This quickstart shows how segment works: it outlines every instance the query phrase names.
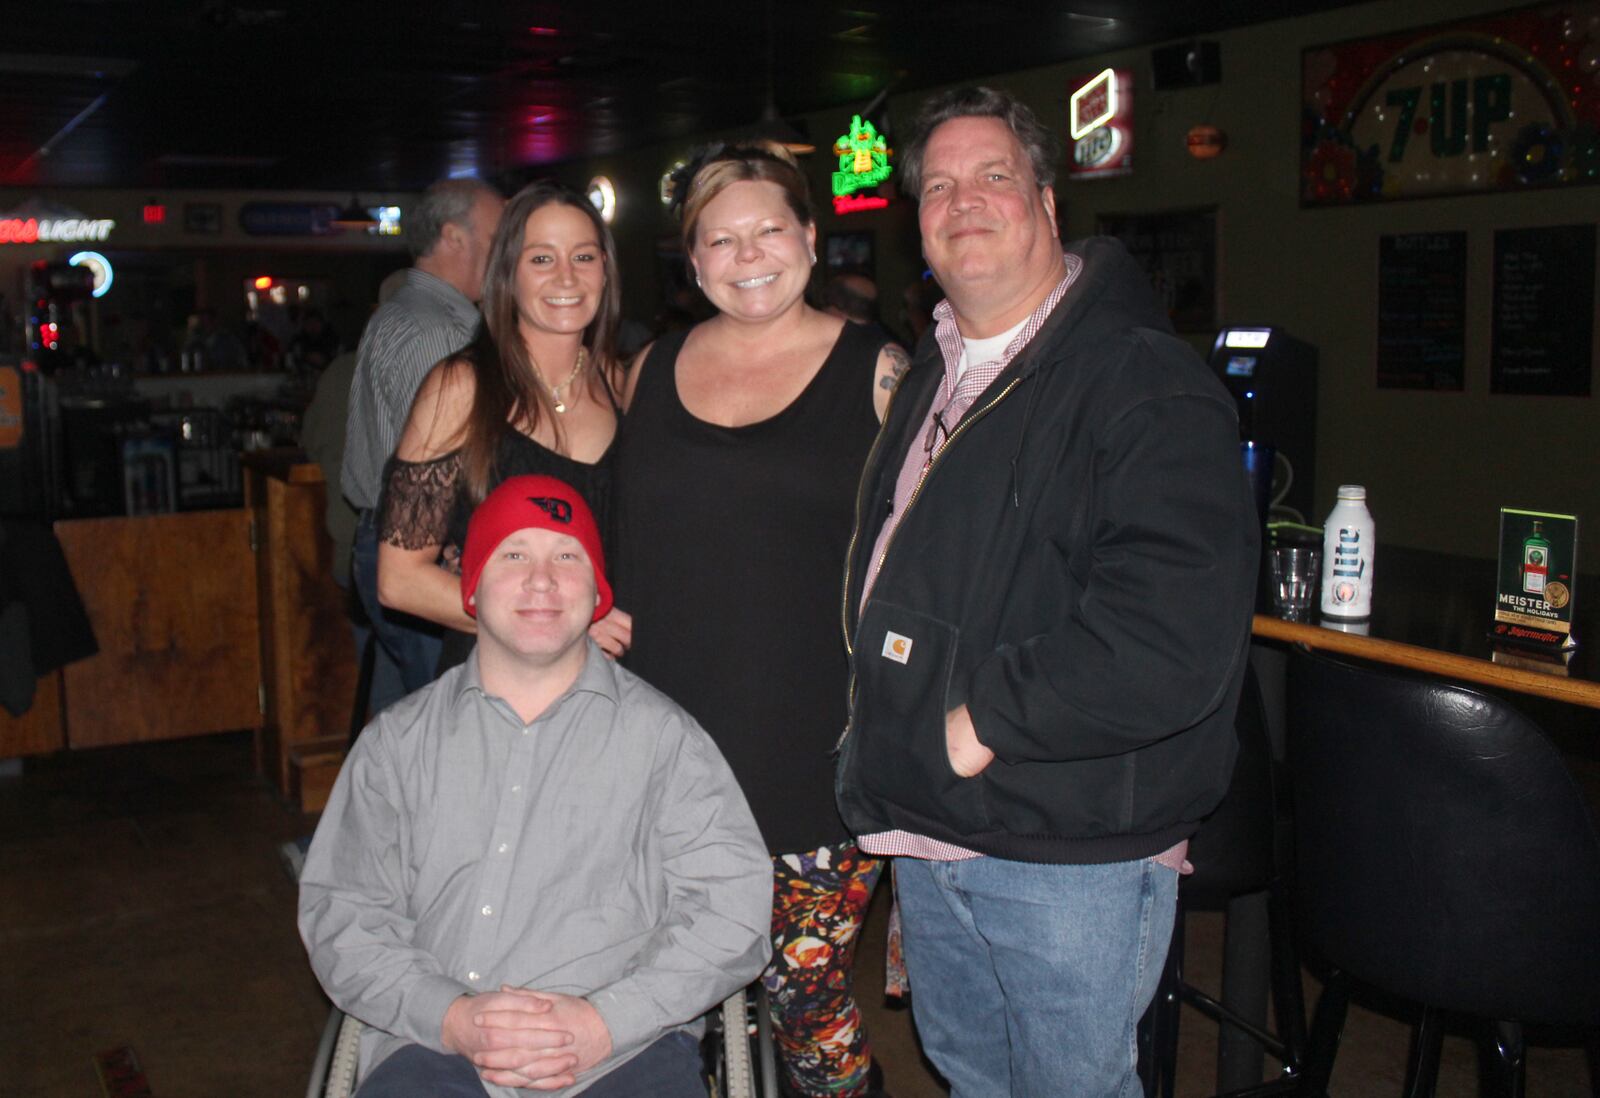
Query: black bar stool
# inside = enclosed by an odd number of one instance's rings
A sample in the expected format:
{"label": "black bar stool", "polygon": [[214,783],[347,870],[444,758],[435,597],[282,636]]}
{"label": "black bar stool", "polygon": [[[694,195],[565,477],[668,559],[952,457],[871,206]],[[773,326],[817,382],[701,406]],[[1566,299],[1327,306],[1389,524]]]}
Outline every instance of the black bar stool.
{"label": "black bar stool", "polygon": [[[1147,1096],[1169,1098],[1174,1094],[1179,1020],[1185,1002],[1222,1026],[1232,1026],[1248,1034],[1283,1065],[1283,1075],[1293,1078],[1303,1057],[1306,1037],[1300,967],[1291,918],[1291,900],[1285,855],[1287,810],[1280,793],[1257,675],[1252,666],[1247,672],[1236,720],[1239,750],[1230,786],[1223,800],[1190,842],[1189,857],[1196,870],[1181,881],[1173,935],[1160,985],[1142,1029],[1141,1074]],[[1218,998],[1185,981],[1183,944],[1186,910],[1223,911],[1234,898],[1265,892],[1276,1033],[1268,1032]],[[1254,1072],[1260,1080],[1258,1051]]]}
{"label": "black bar stool", "polygon": [[1289,757],[1294,793],[1298,922],[1305,946],[1333,967],[1316,1011],[1299,1093],[1325,1094],[1340,1038],[1352,979],[1421,1005],[1422,1013],[1405,1085],[1408,1097],[1433,1094],[1446,1012],[1478,1018],[1493,1050],[1500,1093],[1518,1098],[1523,1094],[1523,1023],[1600,1028],[1600,839],[1583,797],[1553,744],[1538,727],[1497,697],[1441,681],[1360,667],[1312,653],[1295,652],[1289,667]]}

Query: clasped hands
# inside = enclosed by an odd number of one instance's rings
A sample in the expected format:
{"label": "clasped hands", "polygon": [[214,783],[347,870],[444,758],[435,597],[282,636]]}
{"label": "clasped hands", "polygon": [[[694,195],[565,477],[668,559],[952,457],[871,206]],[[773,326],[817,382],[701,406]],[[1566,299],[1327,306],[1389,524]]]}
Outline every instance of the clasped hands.
{"label": "clasped hands", "polygon": [[575,996],[504,986],[498,991],[458,997],[448,1008],[442,1028],[442,1043],[447,1050],[467,1057],[486,1083],[536,1090],[554,1090],[574,1084],[577,1074],[598,1064],[611,1052],[611,1035],[597,1010],[586,1000]]}

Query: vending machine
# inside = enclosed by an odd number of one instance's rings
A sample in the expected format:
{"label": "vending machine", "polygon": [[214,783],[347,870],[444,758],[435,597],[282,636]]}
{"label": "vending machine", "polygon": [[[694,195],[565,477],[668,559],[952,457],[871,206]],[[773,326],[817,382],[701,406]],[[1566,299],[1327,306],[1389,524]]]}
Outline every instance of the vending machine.
{"label": "vending machine", "polygon": [[1274,469],[1270,494],[1271,518],[1313,523],[1326,507],[1319,510],[1313,497],[1315,481],[1317,387],[1317,348],[1296,338],[1277,327],[1230,327],[1218,332],[1210,357],[1211,366],[1237,403],[1242,440],[1256,444],[1254,450],[1269,448],[1274,452]]}

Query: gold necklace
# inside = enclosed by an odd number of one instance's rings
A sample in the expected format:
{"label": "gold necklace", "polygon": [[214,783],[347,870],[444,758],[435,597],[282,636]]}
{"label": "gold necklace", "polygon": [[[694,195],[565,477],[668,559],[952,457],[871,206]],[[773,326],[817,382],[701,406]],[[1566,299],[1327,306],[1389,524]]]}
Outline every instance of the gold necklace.
{"label": "gold necklace", "polygon": [[580,346],[574,367],[566,379],[553,387],[546,381],[538,364],[530,358],[540,383],[545,387],[552,399],[555,413],[562,414],[568,409],[562,395],[583,372],[587,363],[585,347]]}

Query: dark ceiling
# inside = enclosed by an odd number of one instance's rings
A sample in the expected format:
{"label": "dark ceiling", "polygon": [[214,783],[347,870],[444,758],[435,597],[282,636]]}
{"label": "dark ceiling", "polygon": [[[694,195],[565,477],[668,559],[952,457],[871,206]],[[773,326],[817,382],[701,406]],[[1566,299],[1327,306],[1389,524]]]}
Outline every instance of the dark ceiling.
{"label": "dark ceiling", "polygon": [[221,3],[194,0],[36,0],[7,20],[7,44],[0,51],[0,185],[383,189],[414,190],[447,173],[512,179],[537,167],[757,121],[769,94],[785,113],[864,105],[888,85],[906,91],[1340,6],[1341,0],[1074,0],[1064,3],[964,0],[831,0],[812,4],[754,0],[590,0],[465,0],[426,4],[285,0]]}

